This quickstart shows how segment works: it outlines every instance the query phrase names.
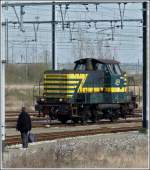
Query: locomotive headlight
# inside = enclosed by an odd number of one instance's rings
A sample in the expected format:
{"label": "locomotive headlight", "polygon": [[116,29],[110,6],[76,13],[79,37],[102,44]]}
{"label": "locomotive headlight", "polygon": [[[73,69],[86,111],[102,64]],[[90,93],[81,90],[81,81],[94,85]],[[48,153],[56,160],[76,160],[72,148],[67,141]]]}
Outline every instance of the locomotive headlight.
{"label": "locomotive headlight", "polygon": [[41,101],[44,101],[46,99],[42,98],[41,97]]}
{"label": "locomotive headlight", "polygon": [[59,101],[62,102],[63,100],[64,99],[60,98]]}

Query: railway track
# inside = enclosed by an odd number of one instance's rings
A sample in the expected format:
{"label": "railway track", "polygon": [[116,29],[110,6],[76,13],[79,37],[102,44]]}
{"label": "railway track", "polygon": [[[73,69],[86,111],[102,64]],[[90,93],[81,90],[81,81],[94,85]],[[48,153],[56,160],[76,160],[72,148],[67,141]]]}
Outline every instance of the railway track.
{"label": "railway track", "polygon": [[[34,128],[43,127],[48,124],[49,124],[48,121],[49,121],[48,118],[44,117],[37,117],[38,113],[34,111],[30,111],[29,113],[31,117],[32,123],[32,127]],[[7,111],[6,114],[6,120],[5,118],[6,123],[6,127],[7,129],[11,128],[15,128],[16,126],[16,122],[18,117],[19,111]],[[141,120],[142,114],[140,114],[141,109],[136,109],[136,113],[132,114],[133,115],[128,115],[127,118],[131,118],[134,120],[118,120],[117,122],[125,123],[130,122],[140,122]],[[53,122],[49,125],[56,127],[58,126],[60,127],[65,125],[59,125],[61,124],[57,121],[51,121]],[[110,123],[110,121],[108,120],[100,120],[99,123],[100,124]],[[70,127],[71,126],[76,126],[76,125],[72,123],[68,123]],[[91,124],[93,123],[89,123],[87,124]],[[137,119],[137,120],[135,119],[136,117]]]}
{"label": "railway track", "polygon": [[[16,122],[18,117],[19,116],[6,116],[6,122]],[[43,121],[48,119],[44,117],[31,116],[32,121]],[[142,115],[140,114],[135,114],[133,115],[127,115],[127,118],[132,117],[142,117]]]}
{"label": "railway track", "polygon": [[[18,116],[20,112],[19,110],[17,111],[6,111],[5,115],[8,116]],[[27,112],[32,116],[37,116],[38,114],[39,113],[32,110],[31,110]],[[142,109],[136,109],[135,112],[135,114],[140,113],[142,113]]]}
{"label": "railway track", "polygon": [[[36,134],[37,136],[37,141],[41,141],[52,140],[58,139],[71,137],[84,136],[100,134],[109,133],[126,132],[130,131],[134,131],[138,130],[142,127],[141,125],[137,123],[135,126],[135,124],[125,127],[124,126],[118,127],[113,125],[112,127],[104,127],[82,130],[65,131],[61,132],[60,131],[56,132],[42,133]],[[19,135],[16,135],[12,136],[7,136],[6,139],[6,145],[12,145],[21,143],[21,140]]]}
{"label": "railway track", "polygon": [[[124,119],[118,120],[115,122],[111,122],[108,120],[101,120],[96,123],[91,122],[87,122],[86,124],[91,125],[102,124],[106,124],[121,123],[127,123],[138,122],[142,122],[141,117],[140,119],[138,118],[134,119],[136,118],[132,119],[126,119],[126,120]],[[52,127],[59,127],[74,126],[79,126],[79,123],[77,124],[70,122],[66,124],[62,124],[59,122],[55,122],[57,121],[50,123],[49,125]],[[48,123],[47,121],[40,122],[36,121],[32,121],[32,127],[35,128],[43,127],[49,124]],[[6,126],[7,130],[9,128],[15,128],[16,126],[16,122],[13,122],[9,123],[11,122],[6,122]]]}

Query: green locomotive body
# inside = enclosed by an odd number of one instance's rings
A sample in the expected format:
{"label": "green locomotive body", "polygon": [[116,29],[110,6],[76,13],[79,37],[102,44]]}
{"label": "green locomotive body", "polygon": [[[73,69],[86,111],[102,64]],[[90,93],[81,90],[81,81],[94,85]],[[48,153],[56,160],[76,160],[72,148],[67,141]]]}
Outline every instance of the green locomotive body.
{"label": "green locomotive body", "polygon": [[44,72],[44,87],[43,96],[37,98],[36,109],[37,111],[42,112],[49,115],[52,119],[57,119],[64,123],[68,120],[71,120],[75,122],[79,121],[84,122],[88,120],[96,121],[103,118],[108,119],[112,121],[120,117],[126,117],[126,115],[132,112],[136,106],[136,97],[132,94],[128,92],[128,86],[127,77],[125,73],[120,69],[119,62],[114,60],[100,60],[89,58],[85,58],[76,61],[74,70],[70,70],[52,71],[49,70]]}

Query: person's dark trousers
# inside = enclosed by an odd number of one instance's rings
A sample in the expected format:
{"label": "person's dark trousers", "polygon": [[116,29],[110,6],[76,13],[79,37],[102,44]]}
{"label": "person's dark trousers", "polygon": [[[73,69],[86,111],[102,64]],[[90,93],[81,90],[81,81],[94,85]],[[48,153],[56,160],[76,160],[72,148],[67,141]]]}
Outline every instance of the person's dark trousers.
{"label": "person's dark trousers", "polygon": [[28,132],[22,132],[21,135],[23,148],[27,148],[28,146]]}

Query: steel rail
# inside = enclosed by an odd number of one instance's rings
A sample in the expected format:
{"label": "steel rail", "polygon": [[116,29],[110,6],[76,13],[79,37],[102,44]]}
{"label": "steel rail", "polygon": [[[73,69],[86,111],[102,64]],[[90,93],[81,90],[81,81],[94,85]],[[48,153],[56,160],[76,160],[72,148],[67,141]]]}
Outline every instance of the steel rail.
{"label": "steel rail", "polygon": [[[19,114],[20,112],[20,110],[16,110],[12,111],[11,110],[7,110],[6,112],[6,116],[8,114],[16,113]],[[39,113],[32,110],[27,111],[30,113],[28,114],[34,113],[38,114]],[[135,109],[135,112],[142,112],[142,109]]]}
{"label": "steel rail", "polygon": [[[142,126],[143,125],[135,125],[137,126],[129,127],[108,127],[110,128],[102,127],[97,129],[93,129],[79,130],[72,131],[72,133],[70,133],[70,131],[59,132],[55,132],[45,133],[37,134],[37,141],[53,140],[58,139],[72,137],[83,136],[94,135],[108,133],[126,132],[131,131],[135,131],[139,130]],[[16,136],[10,136],[8,137],[7,135],[6,140],[6,145],[12,145],[17,144],[21,142],[20,136],[18,135],[14,135]]]}
{"label": "steel rail", "polygon": [[[54,123],[49,124],[46,122],[32,122],[32,128],[35,128],[46,127],[46,125],[50,125],[50,127],[74,127],[81,126],[85,126],[90,125],[88,126],[97,125],[105,125],[109,124],[108,125],[112,124],[113,125],[122,123],[123,124],[132,123],[136,123],[140,122],[139,123],[143,121],[140,119],[127,119],[125,120],[119,120],[112,122],[108,120],[102,120],[96,123],[90,122],[85,123],[87,124],[82,125],[79,123],[76,124],[71,122],[72,123],[68,123],[64,124],[56,122]],[[8,125],[6,122],[6,129],[15,128],[16,126],[16,122],[10,123],[10,121]]]}

